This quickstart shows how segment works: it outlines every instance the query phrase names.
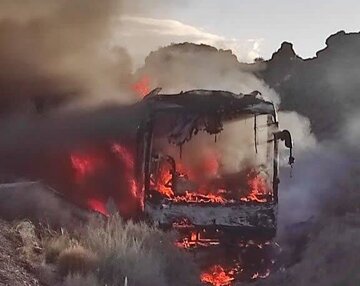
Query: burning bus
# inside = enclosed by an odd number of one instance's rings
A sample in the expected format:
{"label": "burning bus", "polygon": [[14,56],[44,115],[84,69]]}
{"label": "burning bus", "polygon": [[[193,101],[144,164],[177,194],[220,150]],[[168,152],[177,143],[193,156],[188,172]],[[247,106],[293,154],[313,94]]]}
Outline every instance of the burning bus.
{"label": "burning bus", "polygon": [[280,131],[275,108],[272,102],[264,100],[259,92],[255,91],[250,94],[235,94],[227,91],[195,90],[173,94],[160,94],[161,89],[156,89],[144,97],[148,112],[138,129],[135,169],[138,188],[144,200],[143,207],[146,217],[158,226],[166,229],[175,228],[183,232],[195,233],[202,232],[217,236],[230,233],[246,237],[257,235],[271,239],[276,233],[278,201],[278,141],[285,141],[285,146],[290,149],[289,164],[293,164],[291,135],[287,130]]}

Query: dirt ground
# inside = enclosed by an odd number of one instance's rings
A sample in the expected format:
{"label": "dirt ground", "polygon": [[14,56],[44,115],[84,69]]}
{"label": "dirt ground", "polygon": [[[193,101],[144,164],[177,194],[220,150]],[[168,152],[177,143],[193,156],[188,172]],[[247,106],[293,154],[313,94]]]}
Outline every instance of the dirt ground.
{"label": "dirt ground", "polygon": [[24,244],[19,233],[15,229],[13,225],[5,221],[0,219],[0,285],[19,286],[30,286],[41,285],[37,278],[36,279],[35,270],[27,261],[23,254],[23,250]]}

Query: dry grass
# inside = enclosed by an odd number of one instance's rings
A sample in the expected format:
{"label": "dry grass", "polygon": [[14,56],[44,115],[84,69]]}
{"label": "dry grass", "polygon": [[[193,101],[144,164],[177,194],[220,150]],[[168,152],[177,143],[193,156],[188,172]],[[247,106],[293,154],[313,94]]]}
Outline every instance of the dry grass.
{"label": "dry grass", "polygon": [[106,222],[97,221],[91,223],[86,231],[86,245],[101,257],[99,265],[99,278],[102,283],[115,286],[118,281],[124,281],[125,277],[128,277],[129,285],[135,286],[168,285],[178,286],[189,285],[198,285],[198,276],[195,266],[189,257],[174,246],[174,237],[170,234],[166,234],[159,230],[143,223],[135,224],[131,222],[124,224],[118,216],[114,216]]}
{"label": "dry grass", "polygon": [[57,260],[57,265],[59,273],[63,276],[66,276],[70,274],[80,274],[85,275],[92,272],[96,269],[97,259],[96,255],[91,252],[80,245],[75,245],[67,248],[61,252]]}
{"label": "dry grass", "polygon": [[13,226],[7,234],[8,238],[14,241],[17,245],[18,254],[21,258],[30,263],[36,263],[41,261],[42,259],[40,256],[42,250],[40,242],[37,236],[35,231],[35,227],[33,223],[27,220],[17,221],[13,222]]}
{"label": "dry grass", "polygon": [[49,238],[43,240],[43,243],[45,251],[45,262],[48,263],[55,263],[59,257],[60,253],[72,245],[74,242],[67,233],[65,233],[58,236]]}
{"label": "dry grass", "polygon": [[55,261],[60,274],[66,278],[62,286],[91,285],[87,283],[91,276],[96,278],[91,281],[96,285],[123,286],[126,276],[129,286],[185,286],[199,285],[197,268],[190,257],[185,253],[174,246],[174,236],[142,223],[137,224],[130,222],[124,223],[118,215],[106,220],[94,220],[85,227],[78,236],[78,245],[72,245],[71,238],[67,235],[63,235],[53,240],[48,246],[47,252],[48,260]]}
{"label": "dry grass", "polygon": [[85,275],[75,274],[73,275],[68,275],[65,279],[59,286],[103,286],[103,285],[99,283],[96,276],[89,274],[91,275]]}

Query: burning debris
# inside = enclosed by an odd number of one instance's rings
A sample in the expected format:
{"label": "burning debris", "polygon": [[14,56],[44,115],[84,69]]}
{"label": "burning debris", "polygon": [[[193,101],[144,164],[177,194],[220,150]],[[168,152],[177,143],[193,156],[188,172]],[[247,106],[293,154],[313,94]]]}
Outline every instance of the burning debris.
{"label": "burning debris", "polygon": [[230,284],[234,279],[233,275],[234,271],[235,270],[225,271],[222,266],[218,265],[214,265],[214,266],[210,268],[209,272],[203,272],[201,275],[201,282],[207,283],[212,285],[215,286],[223,286],[230,285]]}
{"label": "burning debris", "polygon": [[281,253],[281,249],[277,243],[272,241],[237,240],[232,237],[232,241],[225,241],[223,237],[220,239],[214,239],[214,234],[204,230],[200,232],[193,232],[187,237],[178,242],[177,246],[186,249],[194,254],[195,259],[200,266],[202,273],[200,277],[202,282],[208,285],[217,286],[224,286],[233,285],[233,281],[249,282],[267,278],[271,272],[278,270],[280,266],[279,259]]}

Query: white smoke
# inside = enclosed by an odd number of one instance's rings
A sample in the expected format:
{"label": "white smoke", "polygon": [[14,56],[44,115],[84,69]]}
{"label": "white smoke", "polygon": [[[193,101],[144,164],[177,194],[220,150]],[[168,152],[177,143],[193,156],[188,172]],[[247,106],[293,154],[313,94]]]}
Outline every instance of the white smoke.
{"label": "white smoke", "polygon": [[240,63],[237,58],[231,50],[219,50],[213,47],[206,45],[197,45],[188,43],[171,45],[154,52],[147,57],[145,65],[137,71],[137,76],[145,75],[149,77],[153,87],[162,87],[164,93],[176,93],[187,90],[196,89],[202,89],[225,90],[233,92],[237,94],[242,93],[249,93],[255,90],[260,91],[265,99],[272,101],[277,106],[280,101],[278,94],[252,73],[252,67],[248,65]]}
{"label": "white smoke", "polygon": [[186,42],[190,42],[198,44],[207,44],[219,48],[232,50],[241,62],[252,62],[255,58],[259,57],[262,39],[245,39],[229,38],[209,32],[195,26],[188,25],[179,21],[172,19],[164,19],[126,15],[120,18],[113,42],[118,45],[126,47],[133,59],[136,66],[142,65],[145,57],[152,51],[172,43]]}

